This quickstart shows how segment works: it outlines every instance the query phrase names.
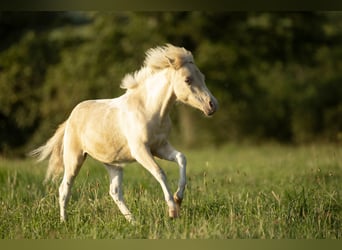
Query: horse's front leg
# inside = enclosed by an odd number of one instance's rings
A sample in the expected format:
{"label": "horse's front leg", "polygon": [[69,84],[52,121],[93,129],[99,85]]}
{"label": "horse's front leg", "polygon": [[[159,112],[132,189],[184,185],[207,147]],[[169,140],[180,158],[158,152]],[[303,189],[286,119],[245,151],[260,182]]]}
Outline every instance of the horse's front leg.
{"label": "horse's front leg", "polygon": [[179,167],[179,174],[180,174],[178,186],[177,190],[174,195],[174,199],[179,208],[183,200],[186,183],[186,157],[180,152],[176,150],[172,147],[170,143],[167,142],[155,152],[155,155],[160,158],[165,160],[172,161],[177,163]]}
{"label": "horse's front leg", "polygon": [[179,208],[176,204],[173,198],[172,194],[169,189],[164,171],[161,169],[155,161],[152,154],[150,150],[146,145],[136,144],[133,146],[131,146],[131,151],[132,155],[136,160],[138,162],[146,169],[152,174],[159,183],[160,184],[164,194],[166,202],[168,206],[169,210],[169,215],[171,218],[175,218],[179,216]]}

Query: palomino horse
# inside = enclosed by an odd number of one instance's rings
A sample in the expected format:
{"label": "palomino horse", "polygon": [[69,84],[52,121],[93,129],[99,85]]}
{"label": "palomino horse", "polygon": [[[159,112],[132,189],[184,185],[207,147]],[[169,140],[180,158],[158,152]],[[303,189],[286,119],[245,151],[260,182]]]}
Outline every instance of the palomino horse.
{"label": "palomino horse", "polygon": [[[205,85],[204,76],[195,65],[192,54],[187,50],[167,44],[167,45],[147,50],[145,61],[141,69],[133,74],[127,74],[122,81],[121,87],[127,90],[125,94],[117,98],[112,99],[92,100],[83,101],[75,107],[66,121],[59,126],[53,137],[48,140],[46,144],[33,151],[32,155],[38,157],[38,162],[50,156],[46,178],[55,177],[64,170],[64,176],[59,188],[59,200],[61,221],[66,221],[66,208],[70,195],[72,184],[88,154],[104,164],[109,172],[110,180],[110,188],[109,192],[120,210],[127,220],[133,222],[133,216],[125,204],[121,187],[123,167],[125,163],[136,161],[149,171],[160,184],[164,194],[171,218],[178,218],[186,182],[186,158],[182,153],[174,149],[167,139],[171,126],[169,114],[171,108],[177,100],[200,110],[207,116],[212,115],[217,109],[218,103]],[[175,162],[179,165],[180,177],[177,190],[173,196],[166,182],[166,176],[154,159],[156,157]]]}

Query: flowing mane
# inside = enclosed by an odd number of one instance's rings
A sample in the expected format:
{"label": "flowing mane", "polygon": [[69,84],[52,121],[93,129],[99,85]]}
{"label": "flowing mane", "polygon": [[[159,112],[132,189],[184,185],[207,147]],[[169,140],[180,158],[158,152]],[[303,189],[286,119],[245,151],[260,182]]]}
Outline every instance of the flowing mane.
{"label": "flowing mane", "polygon": [[171,67],[177,70],[181,67],[186,63],[193,63],[194,61],[192,54],[184,48],[166,44],[165,46],[161,46],[147,50],[146,55],[143,66],[141,69],[133,73],[126,74],[122,81],[120,87],[124,89],[132,89],[138,86],[139,83],[154,73],[169,67]]}
{"label": "flowing mane", "polygon": [[193,62],[193,57],[190,51],[188,51],[184,48],[180,47],[176,47],[167,43],[165,46],[153,48],[149,49],[146,53],[146,57],[144,63],[145,66],[150,68],[154,71],[161,70],[170,66],[176,69],[180,68],[183,64]]}

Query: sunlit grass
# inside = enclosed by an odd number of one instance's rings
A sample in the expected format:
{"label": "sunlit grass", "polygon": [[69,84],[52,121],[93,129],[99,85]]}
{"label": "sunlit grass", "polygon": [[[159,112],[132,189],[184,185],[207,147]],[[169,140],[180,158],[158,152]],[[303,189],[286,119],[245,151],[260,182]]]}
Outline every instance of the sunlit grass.
{"label": "sunlit grass", "polygon": [[[149,173],[137,164],[128,165],[124,172],[124,191],[127,204],[138,221],[137,226],[127,223],[108,194],[109,181],[106,170],[97,162],[91,159],[87,160],[75,182],[72,192],[72,198],[68,207],[69,221],[64,224],[60,224],[57,192],[59,183],[42,184],[47,163],[37,164],[32,160],[17,161],[0,159],[0,238],[101,238],[279,238],[341,238],[342,216],[341,192],[342,174],[342,149],[335,145],[325,145],[294,147],[275,145],[248,146],[234,145],[227,145],[219,148],[208,148],[200,150],[183,150],[188,159],[188,181],[186,195],[183,204],[181,218],[174,220],[169,220],[161,188]],[[178,181],[178,170],[175,164],[158,160],[166,172],[171,188],[175,191]]]}

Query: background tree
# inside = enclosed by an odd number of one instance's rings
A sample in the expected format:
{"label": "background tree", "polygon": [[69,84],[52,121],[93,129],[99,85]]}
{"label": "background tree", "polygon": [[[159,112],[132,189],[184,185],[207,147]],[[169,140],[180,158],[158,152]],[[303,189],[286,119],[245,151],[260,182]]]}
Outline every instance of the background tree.
{"label": "background tree", "polygon": [[176,105],[177,112],[172,114],[176,126],[172,135],[174,142],[190,146],[224,143],[228,141],[257,141],[274,140],[283,142],[300,143],[315,141],[341,142],[342,136],[342,46],[342,12],[307,12],[303,13],[271,12],[213,12],[6,12],[0,12],[0,125],[0,155],[21,155],[45,141],[53,132],[59,123],[66,119],[72,109],[78,102],[87,99],[116,97],[124,92],[119,87],[123,75],[138,69],[143,61],[145,51],[149,48],[167,43],[183,46],[192,51],[197,64],[206,76],[208,86],[219,100],[220,109],[213,119],[200,119],[201,114],[182,105]]}

